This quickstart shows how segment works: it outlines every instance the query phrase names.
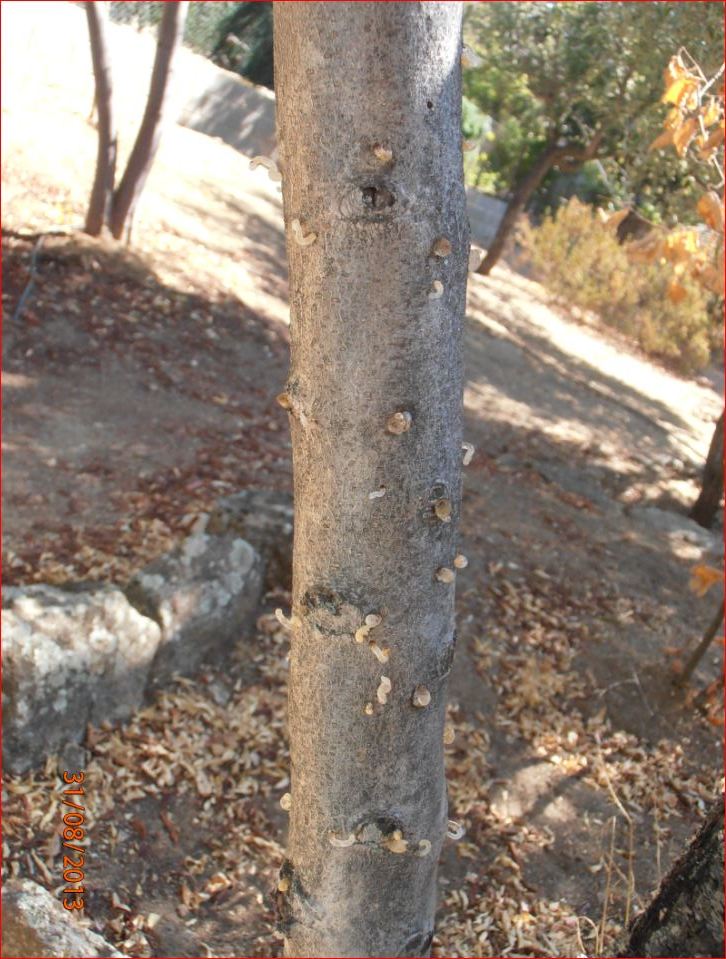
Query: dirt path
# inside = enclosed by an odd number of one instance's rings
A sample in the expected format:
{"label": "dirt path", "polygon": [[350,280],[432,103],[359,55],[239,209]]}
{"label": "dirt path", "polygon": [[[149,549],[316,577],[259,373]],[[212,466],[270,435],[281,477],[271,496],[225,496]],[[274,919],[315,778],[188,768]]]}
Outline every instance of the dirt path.
{"label": "dirt path", "polygon": [[[450,803],[468,833],[444,855],[438,956],[578,954],[578,915],[586,951],[607,950],[625,917],[645,897],[697,821],[721,774],[720,730],[671,691],[665,649],[689,643],[708,621],[716,598],[699,599],[688,591],[689,568],[719,551],[718,538],[690,526],[684,518],[721,400],[707,381],[685,381],[650,363],[585,320],[577,322],[552,305],[540,286],[503,265],[489,278],[471,278],[467,330],[466,430],[478,452],[465,477],[462,544],[471,566],[459,576],[458,653],[453,677],[451,719],[457,735],[449,750]],[[37,230],[66,228],[82,221],[96,137],[80,105],[57,85],[6,98],[4,107],[3,252],[6,581],[120,580],[175,541],[221,495],[246,486],[291,488],[286,415],[273,403],[287,372],[286,280],[279,194],[262,173],[229,147],[175,126],[164,141],[134,228],[132,251],[118,251],[77,237],[49,237],[37,252],[36,289],[19,319],[12,316],[27,281]],[[273,955],[280,949],[272,931],[275,877],[284,844],[284,816],[277,803],[287,778],[283,715],[286,639],[264,615],[254,636],[244,637],[235,663],[172,689],[120,731],[93,731],[81,754],[96,791],[90,921],[134,955]],[[7,781],[5,868],[55,887],[54,765],[42,773]],[[700,668],[698,687],[721,674],[719,650]],[[606,878],[612,895],[597,943],[590,923],[600,924]]]}

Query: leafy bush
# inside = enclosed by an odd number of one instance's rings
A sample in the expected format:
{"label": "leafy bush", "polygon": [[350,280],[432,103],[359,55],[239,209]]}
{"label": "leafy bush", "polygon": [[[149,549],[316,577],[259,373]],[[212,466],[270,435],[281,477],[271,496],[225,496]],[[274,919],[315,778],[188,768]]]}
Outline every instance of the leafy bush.
{"label": "leafy bush", "polygon": [[519,240],[537,278],[562,302],[595,312],[605,324],[633,338],[645,352],[665,361],[681,373],[690,373],[707,365],[711,352],[720,341],[720,334],[709,307],[710,294],[686,275],[679,281],[686,294],[672,297],[673,272],[670,265],[663,260],[652,263],[633,263],[628,255],[627,247],[619,244],[613,231],[605,227],[592,208],[573,198],[535,227],[525,221],[520,230]]}

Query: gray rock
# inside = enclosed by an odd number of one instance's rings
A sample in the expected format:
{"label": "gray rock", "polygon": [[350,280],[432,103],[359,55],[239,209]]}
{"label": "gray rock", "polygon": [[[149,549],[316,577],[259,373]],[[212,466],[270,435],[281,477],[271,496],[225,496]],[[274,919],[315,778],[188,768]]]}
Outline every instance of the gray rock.
{"label": "gray rock", "polygon": [[262,563],[259,555],[248,542],[234,535],[219,536],[197,533],[189,538],[177,549],[154,561],[132,579],[126,590],[127,597],[140,612],[156,621],[161,629],[161,642],[151,669],[150,681],[157,686],[169,679],[174,673],[191,674],[206,660],[223,651],[240,638],[256,611],[262,588]]}
{"label": "gray rock", "polygon": [[261,489],[248,489],[219,500],[209,518],[206,531],[217,536],[233,532],[247,540],[260,554],[265,564],[265,586],[269,589],[276,587],[290,588],[292,579],[293,505],[291,494]]}
{"label": "gray rock", "polygon": [[73,772],[83,770],[86,766],[90,758],[90,752],[81,745],[77,743],[67,743],[59,749],[58,758],[59,769]]}
{"label": "gray rock", "polygon": [[591,468],[571,467],[565,464],[553,462],[535,464],[539,473],[547,482],[557,486],[566,493],[573,493],[586,499],[603,509],[608,509],[612,501],[603,491],[598,481],[597,475]]}
{"label": "gray rock", "polygon": [[160,642],[160,627],[133,608],[119,589],[91,584],[87,587],[70,590],[47,585],[7,588],[3,595],[2,628],[4,753],[6,768],[15,773],[23,772],[66,744],[82,741],[88,724],[124,719],[142,703],[147,674]]}
{"label": "gray rock", "polygon": [[46,889],[27,879],[10,881],[3,888],[2,956],[8,957],[124,957],[117,951],[99,935],[80,925]]}
{"label": "gray rock", "polygon": [[683,515],[651,506],[647,507],[636,507],[630,510],[631,517],[639,520],[652,528],[676,537],[700,547],[705,550],[709,550],[713,548],[716,541],[715,535],[704,529],[694,521]]}

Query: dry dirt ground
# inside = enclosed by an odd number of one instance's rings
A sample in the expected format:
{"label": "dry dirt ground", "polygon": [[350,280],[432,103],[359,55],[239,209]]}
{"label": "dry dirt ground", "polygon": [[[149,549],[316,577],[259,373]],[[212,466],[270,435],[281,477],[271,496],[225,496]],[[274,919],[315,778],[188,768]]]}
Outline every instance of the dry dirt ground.
{"label": "dry dirt ground", "polygon": [[[718,701],[674,693],[667,650],[693,642],[712,616],[717,596],[696,597],[688,588],[691,566],[719,555],[720,527],[711,539],[655,527],[639,509],[648,504],[681,516],[695,496],[698,473],[722,399],[708,380],[679,379],[601,331],[592,317],[575,317],[552,304],[541,286],[504,264],[489,278],[471,277],[467,334],[466,435],[478,450],[465,476],[461,549],[471,561],[458,586],[458,653],[451,686],[449,772],[451,816],[467,829],[462,840],[446,849],[441,871],[441,906],[434,950],[438,956],[610,955],[618,930],[649,895],[718,790],[722,772]],[[291,489],[286,415],[274,404],[287,368],[286,277],[279,193],[241,154],[200,134],[174,126],[163,142],[126,251],[84,239],[72,230],[82,221],[96,147],[89,102],[67,97],[60,81],[5,89],[3,112],[4,506],[5,582],[124,579],[174,542],[218,497],[247,486]],[[5,871],[60,888],[58,767],[82,763],[88,773],[88,922],[133,956],[279,956],[274,926],[275,884],[285,842],[285,816],[278,803],[288,784],[283,722],[287,638],[268,610],[287,601],[283,583],[223,670],[212,666],[197,679],[178,682],[121,729],[91,729],[81,751],[73,746],[39,772],[5,780]],[[718,643],[700,667],[692,691],[723,675]],[[32,274],[35,285],[20,316],[14,312]],[[72,233],[68,236],[35,236],[50,229]]]}

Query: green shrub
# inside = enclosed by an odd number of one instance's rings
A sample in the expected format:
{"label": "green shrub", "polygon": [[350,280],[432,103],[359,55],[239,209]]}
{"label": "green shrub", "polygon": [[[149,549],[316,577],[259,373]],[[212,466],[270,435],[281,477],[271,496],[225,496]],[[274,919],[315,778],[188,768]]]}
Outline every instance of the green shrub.
{"label": "green shrub", "polygon": [[673,266],[664,261],[647,264],[634,263],[628,258],[627,247],[619,244],[613,231],[605,227],[592,208],[573,198],[536,227],[526,222],[520,227],[519,240],[535,275],[560,302],[595,312],[604,323],[634,339],[645,352],[664,361],[682,373],[691,373],[707,365],[718,333],[714,328],[714,314],[708,309],[711,295],[687,277],[678,279],[687,292],[680,302],[673,302],[667,293],[673,278]]}

